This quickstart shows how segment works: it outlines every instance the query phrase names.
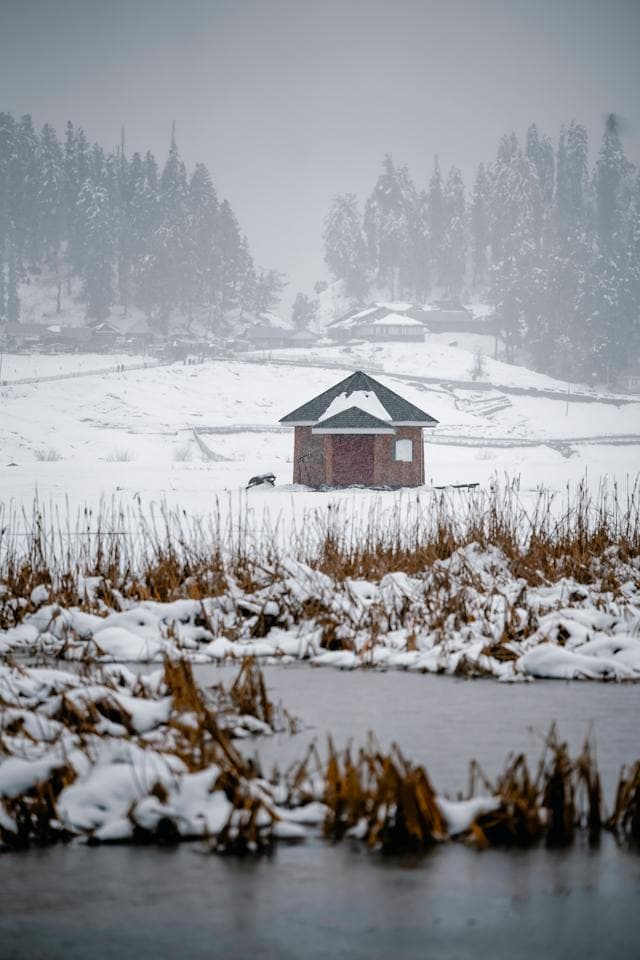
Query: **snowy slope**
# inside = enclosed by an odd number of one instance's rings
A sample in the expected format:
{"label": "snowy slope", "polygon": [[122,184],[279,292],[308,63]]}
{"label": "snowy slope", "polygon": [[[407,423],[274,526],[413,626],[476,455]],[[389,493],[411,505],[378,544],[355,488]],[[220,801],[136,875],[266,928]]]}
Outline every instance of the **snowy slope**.
{"label": "snowy slope", "polygon": [[[271,352],[272,358],[292,359],[297,358],[311,360],[320,364],[329,363],[345,363],[352,366],[371,366],[398,374],[441,379],[447,381],[471,381],[475,354],[464,346],[450,346],[452,341],[465,344],[476,335],[454,334],[428,334],[424,343],[402,343],[394,342],[375,344],[361,342],[348,345],[323,346],[301,350],[291,349]],[[567,383],[518,365],[508,364],[486,355],[489,337],[482,336],[484,372],[479,380],[498,385],[558,391],[567,391]],[[584,386],[575,386],[574,390],[587,390]]]}
{"label": "snowy slope", "polygon": [[[217,493],[242,488],[251,474],[274,471],[283,496],[291,499],[292,433],[278,424],[279,417],[349,374],[356,363],[339,369],[259,362],[212,361],[198,366],[175,365],[3,388],[0,424],[0,499],[30,502],[37,487],[40,497],[82,503],[114,494],[127,499],[137,494],[150,500],[165,497],[190,509],[209,510]],[[506,395],[497,390],[473,391],[436,383],[406,383],[374,372],[384,382],[440,421],[435,431],[425,431],[427,483],[488,482],[494,474],[520,476],[524,488],[531,489],[542,483],[558,490],[588,474],[594,484],[604,474],[624,480],[640,468],[640,403],[580,403],[534,396]],[[256,503],[268,502],[276,511],[280,508],[278,486],[275,491],[252,491]],[[297,504],[310,497],[315,504],[330,494],[295,495]],[[339,496],[367,498],[368,491],[349,491]],[[443,382],[450,373],[443,361]],[[194,428],[201,431],[199,444],[194,435]]]}

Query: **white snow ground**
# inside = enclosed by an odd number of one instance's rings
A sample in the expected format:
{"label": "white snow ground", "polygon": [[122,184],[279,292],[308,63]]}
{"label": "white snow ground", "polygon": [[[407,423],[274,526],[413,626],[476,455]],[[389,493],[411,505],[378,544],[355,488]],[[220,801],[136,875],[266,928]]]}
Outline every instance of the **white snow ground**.
{"label": "white snow ground", "polygon": [[[288,362],[217,360],[193,366],[181,364],[3,387],[0,423],[0,504],[29,509],[36,494],[41,502],[72,514],[86,504],[95,508],[101,498],[154,510],[164,501],[191,514],[208,514],[220,500],[223,510],[250,507],[245,517],[259,532],[266,510],[286,540],[287,530],[304,528],[306,511],[340,500],[354,523],[374,506],[390,512],[402,497],[409,504],[418,497],[428,512],[432,490],[380,493],[362,489],[318,493],[291,485],[292,434],[278,424],[279,418],[362,365],[360,357],[341,367],[300,365]],[[390,344],[375,356],[379,365],[419,378],[427,369],[434,382],[405,381],[377,371],[374,375],[440,420],[437,429],[426,432],[427,478],[432,485],[478,482],[486,487],[496,478],[520,476],[519,497],[525,504],[541,485],[559,494],[585,478],[593,489],[605,478],[619,482],[623,496],[640,469],[640,403],[628,397],[588,397],[566,400],[565,385],[521,368],[487,362],[487,388],[456,386],[450,382],[471,369],[474,354],[459,347],[425,345],[424,351]],[[380,665],[452,671],[462,656],[478,661],[494,676],[637,677],[637,602],[633,594],[626,619],[606,606],[612,622],[588,624],[570,650],[552,641],[557,624],[517,650],[518,668],[488,662],[481,648],[494,637],[493,629],[448,638],[444,648],[427,636],[411,651],[405,637],[389,635],[379,648]],[[326,653],[313,639],[313,624],[301,632],[277,630],[253,649],[243,636],[237,650],[227,651],[217,636],[191,647],[191,655],[204,660],[252,652],[264,655],[314,656],[320,662],[349,667],[363,662],[355,636],[353,652]],[[113,623],[101,649],[112,659],[154,659],[166,652],[166,638],[157,626],[144,638],[124,634],[120,623]],[[275,472],[278,486],[243,491],[250,475]],[[572,636],[571,615],[563,612],[562,590],[547,609]],[[34,637],[5,637],[9,650]],[[37,646],[46,649],[49,631],[45,627]],[[539,396],[540,388],[557,394]]]}
{"label": "white snow ground", "polygon": [[[360,490],[328,495],[291,490],[292,434],[277,423],[280,417],[360,366],[367,368],[364,357],[347,355],[337,350],[322,353],[323,366],[292,365],[294,351],[286,351],[287,362],[217,360],[194,366],[181,364],[3,387],[0,420],[0,501],[30,504],[37,489],[40,499],[59,503],[67,499],[73,508],[104,496],[168,501],[189,511],[207,512],[217,494],[242,489],[251,475],[272,471],[277,476],[276,490],[250,492],[257,510],[265,503],[277,511],[306,503],[315,506],[337,496],[361,500],[380,495]],[[437,429],[425,432],[427,484],[478,483],[486,486],[493,476],[519,476],[523,492],[544,485],[558,491],[586,477],[595,486],[604,475],[624,485],[640,470],[640,401],[602,396],[601,402],[566,400],[567,385],[525,369],[486,359],[488,383],[463,389],[449,381],[468,377],[474,360],[471,350],[435,344],[405,346],[388,343],[376,354],[374,375],[440,420]],[[70,372],[80,364],[93,365],[99,358],[58,357],[34,358],[4,356],[4,372],[49,376],[53,364]],[[379,372],[378,367],[408,376],[441,378],[441,382],[410,382]],[[558,397],[514,393],[500,387],[558,391]],[[121,358],[103,357],[102,364],[110,367]]]}

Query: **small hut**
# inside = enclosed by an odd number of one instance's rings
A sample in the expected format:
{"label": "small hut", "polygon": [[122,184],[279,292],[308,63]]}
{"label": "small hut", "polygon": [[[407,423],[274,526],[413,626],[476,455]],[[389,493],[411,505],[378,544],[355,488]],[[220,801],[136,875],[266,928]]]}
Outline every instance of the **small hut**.
{"label": "small hut", "polygon": [[295,427],[293,482],[314,486],[329,486],[340,487],[354,485],[381,487],[414,487],[424,484],[425,475],[424,464],[423,429],[435,427],[437,420],[364,372],[357,371],[328,390],[313,398],[284,417],[279,422]]}

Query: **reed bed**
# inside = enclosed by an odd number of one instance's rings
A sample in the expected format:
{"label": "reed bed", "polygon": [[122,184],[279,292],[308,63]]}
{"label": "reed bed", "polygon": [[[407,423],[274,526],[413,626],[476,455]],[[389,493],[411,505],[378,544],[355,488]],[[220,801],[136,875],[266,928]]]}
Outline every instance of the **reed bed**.
{"label": "reed bed", "polygon": [[480,850],[496,847],[526,848],[541,844],[550,848],[567,847],[583,838],[597,846],[604,830],[614,835],[616,841],[640,852],[640,760],[621,772],[611,814],[606,812],[594,747],[587,738],[579,754],[572,758],[554,723],[545,738],[541,757],[533,772],[524,754],[510,755],[500,775],[490,780],[475,761],[470,761],[468,791],[454,802],[437,795],[424,767],[410,763],[395,744],[385,753],[372,734],[355,756],[351,746],[338,753],[329,738],[325,761],[313,744],[304,759],[288,771],[289,802],[305,803],[318,793],[317,783],[322,783],[322,799],[326,809],[322,833],[334,843],[349,837],[385,853],[414,852],[454,839]]}
{"label": "reed bed", "polygon": [[[234,747],[234,737],[270,734],[275,730],[293,732],[296,724],[269,701],[261,671],[250,658],[241,667],[236,681],[227,689],[221,684],[204,690],[195,680],[190,662],[166,660],[160,676],[147,678],[85,664],[77,676],[10,665],[0,676],[0,849],[15,850],[67,840],[82,833],[91,842],[166,843],[203,835],[202,828],[184,826],[185,816],[171,800],[171,790],[190,776],[210,775],[205,797],[219,795],[222,815],[214,838],[217,850],[237,852],[263,845],[276,818],[268,789],[259,782],[255,765]],[[62,793],[93,771],[100,777],[100,769],[113,769],[131,765],[133,788],[131,802],[123,817],[129,824],[112,836],[82,825],[82,815],[60,809]],[[109,776],[104,774],[101,812],[107,811],[111,801]],[[85,804],[91,809],[94,787],[90,788]],[[151,818],[144,804],[155,806]],[[164,770],[165,777],[152,773]]]}
{"label": "reed bed", "polygon": [[303,759],[283,774],[264,775],[258,757],[251,759],[235,747],[235,738],[297,729],[286,713],[271,704],[260,668],[254,659],[247,659],[231,686],[200,687],[188,661],[166,661],[160,671],[139,678],[122,667],[103,668],[85,663],[77,674],[11,665],[0,670],[0,848],[13,851],[82,837],[91,843],[170,843],[201,838],[215,852],[237,855],[268,852],[277,838],[304,840],[310,824],[333,844],[347,839],[384,853],[416,853],[455,839],[480,850],[492,847],[566,847],[583,837],[597,845],[604,830],[630,849],[640,850],[640,759],[622,771],[610,813],[605,809],[595,751],[588,740],[574,758],[552,725],[539,762],[533,770],[523,753],[509,757],[503,770],[493,781],[472,761],[467,792],[453,800],[437,794],[425,767],[410,762],[395,744],[386,752],[371,734],[362,749],[337,750],[329,738],[325,755],[312,743]]}
{"label": "reed bed", "polygon": [[523,505],[517,484],[509,483],[463,495],[443,490],[421,498],[401,497],[390,510],[374,499],[359,509],[345,500],[301,515],[256,518],[244,499],[219,502],[210,516],[203,518],[165,507],[145,510],[139,502],[129,507],[105,502],[95,511],[87,508],[74,517],[35,501],[30,513],[0,503],[0,630],[18,624],[34,607],[32,597],[37,588],[46,587],[50,601],[90,611],[107,608],[121,609],[124,601],[200,599],[226,593],[232,583],[248,593],[283,577],[283,569],[291,559],[339,581],[356,578],[377,581],[391,570],[417,576],[469,544],[501,550],[515,576],[535,585],[567,577],[586,584],[606,575],[612,590],[618,586],[613,563],[605,561],[614,554],[623,563],[640,554],[640,492],[638,481],[623,494],[616,486],[601,485],[593,495],[584,483],[562,500],[540,489],[531,508]]}

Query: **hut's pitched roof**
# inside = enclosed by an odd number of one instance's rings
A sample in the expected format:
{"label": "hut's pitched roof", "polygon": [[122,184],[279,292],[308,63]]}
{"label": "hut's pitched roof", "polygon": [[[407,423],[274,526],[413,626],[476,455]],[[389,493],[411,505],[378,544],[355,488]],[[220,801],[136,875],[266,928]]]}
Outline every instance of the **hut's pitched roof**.
{"label": "hut's pitched roof", "polygon": [[294,424],[315,424],[321,420],[334,400],[344,394],[346,398],[355,393],[364,393],[373,394],[388,416],[385,425],[394,424],[412,424],[425,426],[433,426],[439,421],[362,371],[357,371],[340,382],[283,417],[279,422]]}
{"label": "hut's pitched roof", "polygon": [[322,419],[312,428],[312,433],[316,434],[345,432],[352,433],[356,431],[362,433],[395,434],[395,431],[388,420],[382,420],[355,405],[333,416]]}

